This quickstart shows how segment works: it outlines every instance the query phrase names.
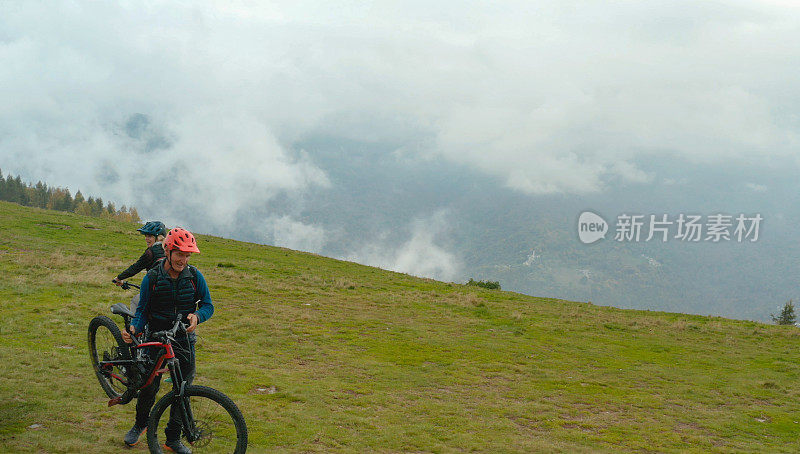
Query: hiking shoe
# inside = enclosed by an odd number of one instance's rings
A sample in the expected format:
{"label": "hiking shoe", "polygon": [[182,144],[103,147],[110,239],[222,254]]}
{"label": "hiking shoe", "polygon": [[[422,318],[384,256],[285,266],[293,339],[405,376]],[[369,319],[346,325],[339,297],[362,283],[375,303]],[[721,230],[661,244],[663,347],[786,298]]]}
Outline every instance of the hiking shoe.
{"label": "hiking shoe", "polygon": [[180,454],[190,454],[193,452],[179,440],[172,440],[174,441],[167,440],[164,447],[170,451]]}
{"label": "hiking shoe", "polygon": [[127,433],[124,438],[124,443],[128,446],[135,446],[138,442],[141,435],[144,434],[147,428],[139,426],[135,424]]}

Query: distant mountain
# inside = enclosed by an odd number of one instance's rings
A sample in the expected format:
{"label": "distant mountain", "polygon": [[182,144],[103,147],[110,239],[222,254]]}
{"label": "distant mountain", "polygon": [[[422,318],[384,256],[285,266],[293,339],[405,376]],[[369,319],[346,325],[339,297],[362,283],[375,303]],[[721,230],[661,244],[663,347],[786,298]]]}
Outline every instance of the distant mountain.
{"label": "distant mountain", "polygon": [[[434,244],[451,253],[459,272],[449,276],[440,274],[432,276],[464,282],[469,278],[499,280],[504,288],[539,296],[559,297],[627,308],[679,311],[767,321],[771,312],[798,293],[800,254],[793,228],[800,220],[798,182],[775,164],[754,168],[721,168],[655,158],[637,165],[652,176],[649,183],[627,184],[608,180],[605,192],[589,195],[525,195],[505,188],[503,182],[464,166],[390,152],[379,145],[322,138],[296,144],[327,172],[333,186],[316,190],[301,199],[270,203],[269,210],[294,214],[306,222],[323,226],[329,235],[319,253],[371,263],[369,254],[358,257],[366,242],[384,249],[400,248],[412,234],[412,221],[440,215]],[[621,214],[668,215],[673,222],[680,213],[703,215],[762,215],[758,241],[685,242],[672,238],[667,242],[614,242],[615,219]],[[613,230],[599,243],[584,246],[577,238],[577,216],[586,209],[602,215]]]}
{"label": "distant mountain", "polygon": [[[115,200],[133,200],[141,214],[213,234],[253,242],[277,245],[447,281],[464,282],[471,279],[500,281],[503,288],[538,296],[563,298],[625,308],[665,310],[767,321],[787,300],[800,298],[800,247],[795,233],[800,222],[800,183],[792,173],[790,163],[769,161],[749,166],[714,166],[674,159],[668,151],[659,151],[634,164],[650,177],[646,183],[629,183],[610,177],[601,192],[583,195],[558,194],[542,195],[525,194],[509,189],[504,181],[465,164],[454,163],[425,152],[426,144],[382,143],[319,135],[280,145],[298,162],[307,162],[324,174],[325,184],[313,184],[296,191],[289,189],[237,193],[228,181],[200,181],[176,179],[170,184],[190,197],[182,203],[163,204],[166,170],[132,173],[112,169],[120,181],[94,180],[94,186],[114,185]],[[673,222],[679,214],[709,215],[762,215],[758,242],[687,243],[679,241],[621,242],[613,241],[617,215],[668,215]],[[172,143],[147,117],[133,116],[122,129],[145,152],[161,152]],[[587,245],[577,239],[577,217],[586,209],[601,215],[613,229],[603,241]],[[136,197],[122,198],[128,187],[137,187]],[[242,169],[249,181],[256,181],[260,174]]]}

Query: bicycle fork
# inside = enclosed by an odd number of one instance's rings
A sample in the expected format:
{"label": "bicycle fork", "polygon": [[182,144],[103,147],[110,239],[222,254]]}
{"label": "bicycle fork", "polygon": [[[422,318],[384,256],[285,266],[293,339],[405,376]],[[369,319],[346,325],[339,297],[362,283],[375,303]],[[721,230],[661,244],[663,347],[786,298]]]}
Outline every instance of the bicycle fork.
{"label": "bicycle fork", "polygon": [[175,398],[172,405],[176,405],[181,419],[183,433],[191,445],[201,437],[196,427],[191,407],[189,398],[185,393],[188,383],[184,381],[177,361],[173,358],[168,365],[172,377],[173,387]]}

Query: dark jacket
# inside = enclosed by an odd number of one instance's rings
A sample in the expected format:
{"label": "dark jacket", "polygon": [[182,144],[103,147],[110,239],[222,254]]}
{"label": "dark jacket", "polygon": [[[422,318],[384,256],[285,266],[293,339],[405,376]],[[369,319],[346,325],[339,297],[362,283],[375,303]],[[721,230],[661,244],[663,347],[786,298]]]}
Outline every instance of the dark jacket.
{"label": "dark jacket", "polygon": [[117,276],[117,280],[124,280],[137,274],[141,271],[145,269],[149,271],[151,269],[155,266],[156,262],[165,256],[164,250],[161,242],[155,242],[152,246],[148,247],[139,259],[127,269]]}
{"label": "dark jacket", "polygon": [[214,309],[207,284],[202,274],[193,266],[187,265],[176,279],[171,278],[162,265],[164,263],[161,259],[146,275],[142,282],[140,290],[140,300],[132,324],[138,332],[142,331],[146,323],[153,323],[153,329],[159,330],[171,327],[177,313],[183,314],[185,323],[187,314],[194,313],[198,316],[198,323],[202,323],[212,316]]}

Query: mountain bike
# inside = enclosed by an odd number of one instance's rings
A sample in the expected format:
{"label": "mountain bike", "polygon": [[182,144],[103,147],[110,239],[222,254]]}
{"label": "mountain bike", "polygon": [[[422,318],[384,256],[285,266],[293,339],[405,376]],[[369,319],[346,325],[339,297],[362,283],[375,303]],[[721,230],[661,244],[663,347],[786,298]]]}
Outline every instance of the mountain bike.
{"label": "mountain bike", "polygon": [[[118,326],[106,316],[100,316],[91,321],[89,331],[89,342],[93,365],[101,385],[110,398],[108,406],[128,403],[144,388],[152,384],[156,377],[168,372],[172,379],[172,389],[155,404],[150,413],[147,426],[147,440],[151,453],[162,453],[158,436],[159,428],[164,428],[169,418],[168,408],[175,405],[182,424],[182,436],[195,452],[225,452],[246,453],[248,432],[243,415],[231,399],[217,390],[204,386],[190,385],[184,382],[174,350],[173,343],[178,332],[186,332],[186,325],[181,322],[183,315],[177,314],[172,329],[151,333],[145,342],[132,335],[132,344],[127,344],[123,341]],[[117,333],[113,336],[117,345],[98,347],[96,332],[102,329]],[[123,316],[126,331],[134,315],[122,302],[111,307],[111,312]],[[160,355],[156,360],[145,353],[147,349],[159,351]]]}
{"label": "mountain bike", "polygon": [[[99,364],[101,361],[130,360],[131,356],[128,346],[123,340],[118,325],[107,316],[97,316],[89,323],[88,339],[91,361],[98,379],[103,389],[110,399],[120,398],[120,403],[124,404],[136,397],[137,392],[128,391],[128,374],[135,372],[126,365],[116,365],[102,369]],[[120,287],[126,290],[132,288],[140,289],[139,286],[125,281]],[[112,306],[112,313],[121,313],[114,310],[128,309],[121,303]],[[134,314],[123,315],[127,327]]]}

